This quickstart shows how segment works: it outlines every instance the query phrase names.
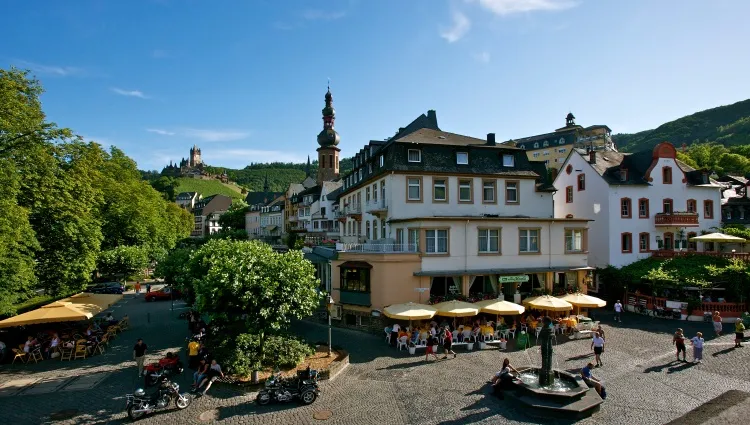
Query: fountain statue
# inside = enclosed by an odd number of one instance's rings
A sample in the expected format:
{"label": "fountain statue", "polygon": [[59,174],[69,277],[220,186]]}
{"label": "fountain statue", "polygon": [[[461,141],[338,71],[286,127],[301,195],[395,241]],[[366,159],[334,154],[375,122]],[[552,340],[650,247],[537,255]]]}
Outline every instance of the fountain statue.
{"label": "fountain statue", "polygon": [[542,328],[539,334],[539,338],[541,351],[541,368],[539,372],[539,383],[540,387],[545,387],[553,385],[555,376],[552,366],[552,355],[553,353],[552,340],[554,329],[551,318],[548,316],[543,317],[543,323]]}

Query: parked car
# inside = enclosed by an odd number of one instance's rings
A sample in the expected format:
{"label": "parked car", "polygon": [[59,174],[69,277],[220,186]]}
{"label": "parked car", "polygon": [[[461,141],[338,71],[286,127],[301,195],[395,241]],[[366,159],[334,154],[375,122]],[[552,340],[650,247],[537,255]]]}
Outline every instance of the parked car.
{"label": "parked car", "polygon": [[106,282],[92,285],[86,288],[86,292],[92,293],[105,294],[123,294],[125,288],[123,284],[119,282]]}
{"label": "parked car", "polygon": [[148,292],[145,296],[145,300],[147,301],[164,300],[177,299],[181,298],[181,292],[168,286],[156,291]]}

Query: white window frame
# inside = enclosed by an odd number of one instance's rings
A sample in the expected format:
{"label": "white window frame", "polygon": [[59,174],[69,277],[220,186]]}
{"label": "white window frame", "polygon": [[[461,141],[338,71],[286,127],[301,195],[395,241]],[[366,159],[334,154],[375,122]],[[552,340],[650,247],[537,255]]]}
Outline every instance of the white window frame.
{"label": "white window frame", "polygon": [[[511,203],[515,204],[519,203],[519,182],[515,181],[511,182],[505,182],[505,198],[506,203]],[[509,185],[511,185],[514,187],[514,191],[515,195],[513,200],[509,200],[508,193]]]}
{"label": "white window frame", "polygon": [[[540,233],[539,229],[519,229],[519,252],[524,253],[539,253],[540,239],[539,235]],[[530,243],[535,239],[536,241],[536,249],[531,249],[532,244]],[[533,234],[530,232],[534,232]]]}
{"label": "white window frame", "polygon": [[[421,187],[422,183],[420,179],[418,178],[413,177],[411,178],[407,178],[407,199],[410,201],[420,201],[422,192]],[[409,195],[411,195],[410,190],[412,187],[416,187],[419,193],[418,197],[414,198],[413,198]],[[413,181],[417,182],[414,184],[412,184],[412,180]]]}
{"label": "white window frame", "polygon": [[[421,150],[417,149],[408,149],[407,152],[407,161],[411,163],[420,163],[421,161]],[[415,151],[417,155],[417,159],[415,160],[412,159],[412,153],[414,153]]]}
{"label": "white window frame", "polygon": [[[429,254],[448,254],[448,229],[425,229],[425,252]],[[445,240],[445,251],[439,251],[440,246],[439,241],[443,239]]]}
{"label": "white window frame", "polygon": [[456,161],[457,165],[468,165],[469,163],[469,159],[468,152],[457,152],[456,155]]}
{"label": "white window frame", "polygon": [[[447,188],[447,178],[442,178],[438,179],[433,179],[433,200],[442,202],[447,201],[448,197]],[[444,196],[445,197],[441,198],[436,197],[435,190],[435,189],[439,187],[442,187]],[[436,183],[438,180],[444,182],[440,184]]]}
{"label": "white window frame", "polygon": [[506,167],[515,167],[515,159],[514,155],[507,154],[503,154],[503,166]]}
{"label": "white window frame", "polygon": [[[482,195],[483,203],[496,203],[496,182],[490,181],[483,181],[482,186]],[[491,198],[488,200],[486,196],[488,189],[491,189]]]}
{"label": "white window frame", "polygon": [[[500,254],[500,229],[496,228],[488,228],[484,229],[478,229],[478,253],[485,253]],[[496,239],[496,248],[494,251],[491,247],[491,243],[493,239]]]}
{"label": "white window frame", "polygon": [[583,229],[565,229],[565,251],[570,253],[571,252],[584,252],[584,236],[585,234]]}
{"label": "white window frame", "polygon": [[380,155],[379,160],[379,166],[382,167],[384,166],[384,156],[382,155]]}
{"label": "white window frame", "polygon": [[[469,180],[460,180],[459,178],[458,185],[458,201],[461,202],[471,202],[472,200],[472,182]],[[463,198],[462,195],[462,189],[466,189],[468,188],[468,195],[469,195],[468,199]],[[468,183],[468,187],[467,187],[466,183]]]}

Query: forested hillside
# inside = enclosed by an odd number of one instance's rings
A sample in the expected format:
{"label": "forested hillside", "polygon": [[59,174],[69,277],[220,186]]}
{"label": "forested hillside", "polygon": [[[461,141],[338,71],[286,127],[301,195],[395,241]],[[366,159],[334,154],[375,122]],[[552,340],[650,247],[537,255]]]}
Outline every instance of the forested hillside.
{"label": "forested hillside", "polygon": [[726,146],[744,145],[750,143],[750,99],[730,105],[722,106],[698,112],[664,124],[654,129],[631,134],[617,134],[612,137],[620,151],[629,152],[651,148],[663,141],[668,141],[679,147],[684,143],[689,145],[698,142],[714,142]]}

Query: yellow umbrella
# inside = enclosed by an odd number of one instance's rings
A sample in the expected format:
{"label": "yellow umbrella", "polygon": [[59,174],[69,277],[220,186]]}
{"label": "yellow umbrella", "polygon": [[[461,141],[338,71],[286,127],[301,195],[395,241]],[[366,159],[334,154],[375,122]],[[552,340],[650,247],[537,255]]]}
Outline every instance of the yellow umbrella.
{"label": "yellow umbrella", "polygon": [[432,307],[436,309],[438,315],[452,317],[465,317],[476,316],[479,312],[479,308],[473,304],[462,301],[453,300],[451,301],[447,301],[432,305]]}
{"label": "yellow umbrella", "polygon": [[70,302],[65,302],[57,301],[35,310],[16,316],[7,319],[0,322],[0,328],[28,325],[46,323],[87,320],[92,318],[96,314],[101,311],[98,307],[91,305],[77,305]]}
{"label": "yellow umbrella", "polygon": [[525,307],[511,302],[498,299],[492,299],[488,300],[485,300],[474,303],[475,306],[479,308],[481,312],[499,315],[520,315],[525,311]]}
{"label": "yellow umbrella", "polygon": [[523,304],[536,310],[551,311],[569,311],[573,309],[573,305],[564,300],[547,295],[534,297],[523,300]]}
{"label": "yellow umbrella", "polygon": [[595,297],[580,293],[574,293],[559,297],[559,299],[564,300],[579,308],[579,313],[581,307],[588,308],[600,308],[606,306],[606,301]]}
{"label": "yellow umbrella", "polygon": [[437,310],[431,306],[417,303],[409,302],[410,303],[392,305],[384,308],[383,311],[386,316],[393,319],[404,320],[423,320],[432,318],[437,312]]}
{"label": "yellow umbrella", "polygon": [[102,294],[84,293],[80,293],[59,301],[70,302],[74,304],[89,304],[97,306],[103,310],[105,310],[123,298],[123,294]]}

